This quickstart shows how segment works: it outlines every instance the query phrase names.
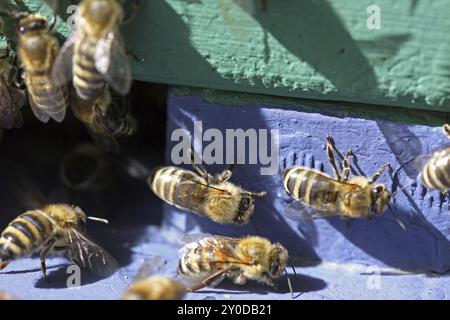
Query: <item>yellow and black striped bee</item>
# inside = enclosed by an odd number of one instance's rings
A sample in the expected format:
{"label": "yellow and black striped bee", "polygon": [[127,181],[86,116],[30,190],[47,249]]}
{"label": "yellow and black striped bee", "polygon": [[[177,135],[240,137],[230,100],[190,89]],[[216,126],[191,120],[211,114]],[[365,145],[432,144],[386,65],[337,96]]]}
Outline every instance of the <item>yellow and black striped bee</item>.
{"label": "yellow and black striped bee", "polygon": [[6,129],[19,128],[23,125],[23,118],[20,109],[26,102],[26,94],[24,90],[22,90],[16,81],[18,71],[16,67],[8,61],[9,57],[9,43],[4,53],[0,57],[0,126]]}
{"label": "yellow and black striped bee", "polygon": [[112,97],[107,85],[105,85],[98,95],[91,99],[84,100],[74,93],[71,106],[74,114],[77,119],[82,122],[94,141],[100,149],[106,152],[112,152],[117,153],[120,149],[116,137],[127,136],[131,135],[136,131],[137,123],[133,117],[129,113],[129,106],[128,101],[124,98]]}
{"label": "yellow and black striped bee", "polygon": [[180,209],[185,210],[203,215],[220,224],[225,224],[244,225],[248,223],[254,210],[254,198],[264,196],[267,192],[251,192],[244,190],[240,187],[228,181],[231,177],[232,172],[234,165],[230,166],[220,174],[213,176],[206,172],[204,168],[197,166],[192,160],[192,164],[197,173],[181,168],[170,166],[156,168],[147,180],[150,188],[157,196],[166,202]]}
{"label": "yellow and black striped bee", "polygon": [[37,14],[33,14],[26,12],[16,12],[2,12],[1,14],[10,16],[18,19],[18,29],[19,37],[17,51],[23,71],[22,75],[28,92],[29,102],[33,112],[38,119],[43,122],[48,122],[51,117],[58,122],[63,122],[68,104],[68,88],[64,85],[54,85],[51,79],[51,74],[56,57],[59,50],[59,46],[58,39],[52,34],[56,21],[56,14],[50,26],[49,26],[47,18]]}
{"label": "yellow and black striped bee", "polygon": [[12,221],[0,235],[0,269],[5,268],[9,262],[22,258],[36,252],[40,252],[41,267],[45,280],[47,280],[46,265],[46,257],[52,252],[67,252],[69,259],[80,267],[89,269],[101,275],[108,275],[117,269],[117,261],[103,249],[85,236],[84,231],[87,219],[106,221],[104,220],[87,216],[80,208],[65,204],[50,204],[44,205],[38,209],[30,210],[20,215]]}
{"label": "yellow and black striped bee", "polygon": [[[336,177],[334,178],[307,167],[297,166],[286,169],[282,174],[282,178],[285,190],[296,200],[297,210],[288,212],[290,218],[297,219],[311,219],[335,216],[340,216],[344,218],[366,218],[370,219],[375,216],[383,213],[386,209],[391,198],[391,194],[384,184],[374,184],[390,164],[385,164],[370,178],[359,176],[349,178],[350,170],[349,158],[352,154],[352,150],[348,150],[342,162],[342,173],[337,167],[334,155],[334,145],[332,137],[327,137],[327,149],[328,159]],[[402,228],[405,228],[403,224],[397,219],[396,219]],[[390,210],[393,215],[395,214]]]}
{"label": "yellow and black striped bee", "polygon": [[158,256],[154,256],[153,258],[147,259],[141,267],[135,280],[122,296],[122,300],[182,300],[186,293],[186,288],[184,284],[173,278],[167,276],[155,275],[163,266],[165,263],[163,259]]}
{"label": "yellow and black striped bee", "polygon": [[77,94],[81,99],[92,99],[99,95],[106,82],[117,92],[122,95],[126,95],[130,90],[132,79],[130,67],[118,29],[124,18],[123,8],[118,0],[83,0],[80,5],[77,23],[77,28],[74,33],[64,44],[55,64],[53,80],[57,85],[62,85],[72,80]]}
{"label": "yellow and black striped bee", "polygon": [[[450,190],[450,147],[447,147],[434,153],[426,162],[421,171],[421,177],[423,184],[426,188],[437,189],[444,193]],[[450,139],[450,125],[446,123],[443,127],[444,132]]]}
{"label": "yellow and black striped bee", "polygon": [[267,239],[257,236],[252,236],[241,238],[233,238],[214,235],[193,235],[186,236],[184,240],[187,244],[179,250],[179,258],[178,273],[188,280],[196,284],[188,288],[188,291],[195,291],[207,286],[215,286],[226,277],[231,278],[235,284],[243,285],[249,280],[253,280],[258,281],[270,286],[274,285],[273,280],[279,278],[285,270],[288,259],[288,252],[280,243],[272,243]]}

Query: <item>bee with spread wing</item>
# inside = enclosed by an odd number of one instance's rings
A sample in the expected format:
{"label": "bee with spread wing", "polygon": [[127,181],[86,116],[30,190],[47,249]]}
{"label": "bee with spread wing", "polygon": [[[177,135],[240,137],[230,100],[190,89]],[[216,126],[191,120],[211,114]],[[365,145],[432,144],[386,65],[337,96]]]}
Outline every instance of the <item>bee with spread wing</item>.
{"label": "bee with spread wing", "polygon": [[117,92],[122,95],[126,95],[130,89],[132,81],[131,69],[118,28],[123,21],[124,13],[119,0],[83,0],[80,5],[76,29],[72,35],[64,44],[56,60],[52,78],[55,85],[63,85],[72,80],[77,95],[81,98],[86,100],[94,98],[101,93],[106,82]]}
{"label": "bee with spread wing", "polygon": [[231,278],[235,284],[243,285],[249,280],[253,280],[258,281],[270,286],[274,285],[273,280],[279,278],[284,271],[288,260],[288,252],[280,243],[272,243],[267,239],[257,236],[250,236],[242,238],[234,238],[215,235],[199,235],[189,235],[183,238],[183,242],[188,243],[179,250],[179,260],[178,273],[188,280],[195,283],[193,286],[189,287],[188,291],[195,291],[207,286],[214,286],[221,282],[225,277]]}
{"label": "bee with spread wing", "polygon": [[20,215],[9,223],[0,236],[0,269],[5,268],[10,262],[30,255],[36,252],[40,252],[41,269],[45,279],[47,281],[46,264],[46,257],[53,252],[67,252],[70,260],[82,268],[89,269],[102,276],[111,275],[118,267],[117,261],[104,249],[89,239],[85,234],[85,227],[88,219],[107,223],[106,220],[88,216],[78,207],[62,203],[52,204],[47,204],[35,183],[22,175],[20,183],[24,186],[24,190],[17,190],[19,198],[23,199],[23,204],[31,209]]}

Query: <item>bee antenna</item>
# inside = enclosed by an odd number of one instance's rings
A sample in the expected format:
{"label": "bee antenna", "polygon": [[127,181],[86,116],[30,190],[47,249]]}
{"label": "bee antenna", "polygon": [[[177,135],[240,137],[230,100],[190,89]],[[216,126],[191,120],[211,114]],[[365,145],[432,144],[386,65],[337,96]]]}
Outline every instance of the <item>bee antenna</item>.
{"label": "bee antenna", "polygon": [[109,224],[109,221],[106,219],[96,217],[88,216],[87,215],[87,219],[103,223],[108,224]]}
{"label": "bee antenna", "polygon": [[[292,299],[294,299],[300,296],[300,295],[304,293],[302,291],[298,296],[294,296],[294,292],[291,280],[287,271],[285,267],[284,271],[286,275],[287,279],[288,286],[291,294]],[[293,272],[295,278],[297,278],[297,274],[294,267],[292,265],[290,266]]]}
{"label": "bee antenna", "polygon": [[26,17],[30,15],[29,14],[28,12],[20,11],[8,11],[0,10],[0,16],[9,17],[16,19],[21,19]]}
{"label": "bee antenna", "polygon": [[265,191],[261,191],[263,192],[251,192],[251,195],[255,197],[263,197],[267,195],[267,192]]}
{"label": "bee antenna", "polygon": [[403,222],[399,219],[392,209],[392,208],[389,203],[387,204],[389,211],[394,218],[403,230],[406,230],[406,227]]}

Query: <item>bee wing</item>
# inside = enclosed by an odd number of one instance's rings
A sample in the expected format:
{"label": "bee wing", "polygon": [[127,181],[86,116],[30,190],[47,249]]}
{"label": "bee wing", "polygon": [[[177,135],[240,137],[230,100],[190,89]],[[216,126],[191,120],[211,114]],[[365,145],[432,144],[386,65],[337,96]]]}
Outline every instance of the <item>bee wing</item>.
{"label": "bee wing", "polygon": [[71,81],[73,76],[73,63],[74,45],[76,41],[78,41],[80,33],[75,31],[66,41],[63,45],[58,54],[52,68],[52,82],[57,86],[61,86]]}
{"label": "bee wing", "polygon": [[68,233],[70,241],[69,248],[69,256],[72,261],[79,266],[86,269],[89,269],[95,273],[102,276],[108,276],[115,272],[118,268],[118,262],[104,249],[86,237],[86,236],[75,229],[71,228]]}
{"label": "bee wing", "polygon": [[194,242],[196,242],[204,238],[208,238],[213,236],[210,234],[206,234],[199,233],[201,234],[191,234],[185,235],[179,240],[184,244],[188,244]]}
{"label": "bee wing", "polygon": [[166,261],[160,256],[153,256],[149,258],[144,260],[144,261],[138,270],[136,276],[135,275],[135,280],[141,280],[149,277],[154,275],[158,272],[163,269],[166,263]]}
{"label": "bee wing", "polygon": [[50,117],[47,113],[41,110],[36,104],[33,99],[31,95],[28,95],[28,97],[29,103],[33,113],[41,122],[46,123],[49,121]]}
{"label": "bee wing", "polygon": [[[181,258],[187,254],[192,255],[191,249],[196,246],[200,242],[202,246],[206,247],[210,247],[216,252],[220,252],[220,256],[224,260],[218,261],[210,260],[210,263],[229,263],[244,264],[248,264],[248,261],[245,261],[238,257],[234,253],[234,249],[241,239],[217,235],[199,234],[193,234],[182,237],[184,242],[185,240],[187,244],[179,251],[179,257]],[[202,254],[199,251],[198,255]],[[200,256],[197,258],[201,258]]]}
{"label": "bee wing", "polygon": [[336,211],[320,210],[310,207],[304,204],[300,201],[294,201],[288,205],[284,211],[284,215],[289,218],[295,220],[311,220],[337,216],[341,215]]}
{"label": "bee wing", "polygon": [[100,39],[96,47],[96,51],[94,57],[96,68],[100,72],[115,91],[122,95],[126,95],[129,91],[131,87],[132,77],[130,65],[121,40],[117,32],[110,32],[107,37]]}
{"label": "bee wing", "polygon": [[20,107],[24,104],[25,98],[25,94],[20,95],[20,91],[9,87],[4,78],[0,76],[0,125],[7,129],[11,129],[13,127],[20,128],[23,124],[23,120],[22,115],[20,111]]}

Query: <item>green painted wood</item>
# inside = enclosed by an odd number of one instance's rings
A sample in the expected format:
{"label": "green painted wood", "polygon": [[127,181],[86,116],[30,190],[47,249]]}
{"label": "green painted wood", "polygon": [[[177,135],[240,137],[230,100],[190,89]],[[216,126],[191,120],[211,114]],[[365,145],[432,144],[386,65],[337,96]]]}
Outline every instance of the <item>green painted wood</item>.
{"label": "green painted wood", "polygon": [[[366,25],[368,6],[375,2],[371,0],[266,0],[266,9],[262,11],[261,0],[145,0],[135,20],[124,28],[127,45],[140,60],[133,62],[134,77],[139,80],[263,94],[324,100],[334,100],[396,106],[450,112],[450,0],[377,0],[376,4],[381,8],[381,30],[369,30]],[[58,31],[65,36],[69,29],[61,24]],[[36,8],[41,1],[24,0]]]}

